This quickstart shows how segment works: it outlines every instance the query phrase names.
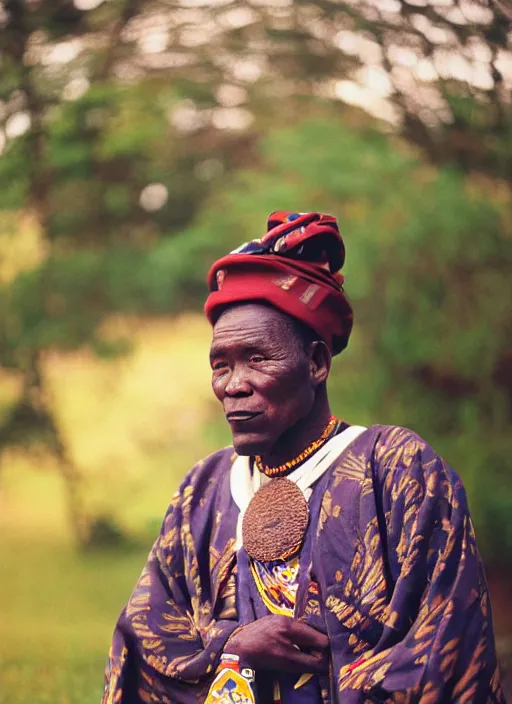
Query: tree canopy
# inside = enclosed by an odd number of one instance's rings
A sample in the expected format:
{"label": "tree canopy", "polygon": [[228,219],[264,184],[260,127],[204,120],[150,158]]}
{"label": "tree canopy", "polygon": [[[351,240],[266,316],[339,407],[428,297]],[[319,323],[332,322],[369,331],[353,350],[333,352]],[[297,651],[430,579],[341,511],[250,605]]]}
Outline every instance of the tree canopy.
{"label": "tree canopy", "polygon": [[[473,494],[483,471],[494,479],[479,506],[479,522],[512,538],[505,516],[512,498],[493,491],[511,450],[507,432],[512,407],[511,288],[512,63],[510,21],[504,3],[490,5],[476,0],[428,0],[233,2],[142,0],[3,0],[0,4],[0,239],[0,366],[20,377],[20,397],[4,414],[0,445],[49,446],[58,456],[76,514],[80,516],[80,478],[62,438],[45,385],[40,361],[47,350],[89,348],[106,357],[126,351],[130,341],[105,336],[103,323],[111,314],[166,315],[200,307],[204,296],[204,276],[212,259],[252,236],[260,235],[266,213],[277,208],[329,210],[340,217],[348,248],[348,290],[355,303],[358,326],[346,363],[353,383],[344,376],[343,363],[332,387],[337,400],[349,397],[351,405],[432,432],[466,468],[464,477]],[[78,527],[80,541],[88,530]]]}

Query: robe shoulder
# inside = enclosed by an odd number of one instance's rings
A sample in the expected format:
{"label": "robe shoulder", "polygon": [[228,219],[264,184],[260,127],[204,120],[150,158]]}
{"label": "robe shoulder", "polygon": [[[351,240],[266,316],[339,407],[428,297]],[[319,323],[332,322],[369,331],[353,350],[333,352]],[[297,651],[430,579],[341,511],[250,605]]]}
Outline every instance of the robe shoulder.
{"label": "robe shoulder", "polygon": [[386,482],[399,480],[405,475],[420,472],[426,476],[434,470],[441,470],[447,480],[454,485],[458,485],[462,483],[459,476],[434,449],[429,443],[413,430],[404,427],[393,425],[373,425],[367,432],[368,436],[367,441],[371,455],[370,459],[373,465],[376,478]]}
{"label": "robe shoulder", "polygon": [[[167,530],[170,523],[175,521],[185,508],[190,516],[191,512],[211,510],[220,495],[226,495],[229,491],[229,475],[232,463],[237,456],[232,446],[228,446],[212,453],[195,464],[186,474],[172,498],[165,514],[162,530]],[[223,497],[227,500],[227,496]]]}
{"label": "robe shoulder", "polygon": [[175,495],[183,494],[187,487],[192,487],[195,489],[206,488],[207,485],[216,483],[222,479],[230,470],[232,464],[237,456],[232,446],[228,446],[214,452],[202,459],[192,466],[183,479]]}

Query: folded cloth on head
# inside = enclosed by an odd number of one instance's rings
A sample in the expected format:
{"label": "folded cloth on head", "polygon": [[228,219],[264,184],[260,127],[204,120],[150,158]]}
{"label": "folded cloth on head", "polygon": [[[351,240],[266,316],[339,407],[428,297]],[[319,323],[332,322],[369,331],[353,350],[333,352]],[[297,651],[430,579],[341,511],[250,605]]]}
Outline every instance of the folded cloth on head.
{"label": "folded cloth on head", "polygon": [[338,272],[343,266],[345,255],[344,245],[335,217],[319,213],[294,213],[278,211],[271,214],[268,221],[268,231],[264,237],[247,243],[220,259],[211,267],[207,280],[210,293],[205,304],[205,314],[213,325],[221,313],[229,304],[257,301],[265,302],[299,320],[316,332],[334,354],[341,352],[347,345],[353,322],[352,308],[343,290],[344,277]]}

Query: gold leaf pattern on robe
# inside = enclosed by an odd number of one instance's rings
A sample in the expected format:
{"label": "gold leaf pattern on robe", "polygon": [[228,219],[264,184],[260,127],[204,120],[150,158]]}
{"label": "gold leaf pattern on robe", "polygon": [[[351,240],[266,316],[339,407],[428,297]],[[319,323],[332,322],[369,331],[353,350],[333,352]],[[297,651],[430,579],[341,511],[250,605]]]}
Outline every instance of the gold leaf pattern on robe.
{"label": "gold leaf pattern on robe", "polygon": [[[460,480],[420,437],[403,428],[374,426],[334,466],[318,509],[316,530],[311,534],[314,547],[307,574],[311,579],[297,617],[318,625],[325,619],[332,641],[331,686],[338,689],[339,699],[373,702],[380,701],[390,704],[433,704],[437,702],[504,704],[492,643],[492,627],[486,585]],[[229,514],[229,484],[224,481],[233,458],[231,449],[193,468],[172,501],[161,534],[120,621],[115,650],[111,655],[103,704],[122,704],[122,672],[126,665],[120,645],[136,643],[137,690],[140,701],[163,704],[179,701],[194,704],[204,701],[211,675],[226,639],[236,625],[236,567],[234,557],[235,514]],[[463,629],[471,623],[471,649]]]}
{"label": "gold leaf pattern on robe", "polygon": [[[487,591],[482,571],[478,567],[478,579],[472,578],[463,605],[467,612],[479,611],[483,630],[471,653],[471,657],[461,675],[459,663],[462,643],[460,632],[462,624],[458,622],[461,605],[452,600],[453,580],[466,569],[470,559],[478,558],[472,522],[461,500],[464,496],[461,482],[441,459],[421,440],[405,429],[393,428],[385,430],[374,451],[384,495],[389,497],[383,505],[382,515],[399,572],[390,603],[385,582],[379,528],[376,517],[370,521],[361,541],[357,543],[349,569],[340,585],[325,599],[325,606],[350,632],[348,643],[355,655],[353,662],[342,666],[337,674],[339,697],[341,702],[346,691],[371,692],[375,686],[386,688],[386,678],[394,666],[395,660],[409,662],[409,685],[380,700],[396,704],[433,704],[446,700],[446,685],[456,676],[449,700],[461,704],[476,703],[477,688],[487,686],[485,704],[503,704],[498,668],[494,667],[485,686],[485,669],[489,660],[488,636],[485,630],[489,620]],[[370,616],[377,619],[391,632],[398,629],[404,634],[396,644],[389,647],[369,647],[361,638]],[[424,570],[428,579],[422,595],[418,593],[418,608],[407,625],[398,596],[418,573],[418,569]],[[365,496],[373,498],[369,489],[370,477],[356,479],[356,475],[338,468],[338,476],[359,482],[359,502],[363,503]],[[324,531],[329,529],[334,497],[329,498],[322,527]],[[437,665],[431,669],[433,654]]]}

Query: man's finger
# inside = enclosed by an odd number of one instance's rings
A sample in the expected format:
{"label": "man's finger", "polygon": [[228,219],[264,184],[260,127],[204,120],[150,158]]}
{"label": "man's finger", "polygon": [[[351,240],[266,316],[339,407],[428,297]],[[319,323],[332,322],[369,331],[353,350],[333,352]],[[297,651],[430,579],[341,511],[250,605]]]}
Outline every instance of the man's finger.
{"label": "man's finger", "polygon": [[291,620],[289,626],[289,635],[291,642],[301,647],[315,648],[321,650],[327,648],[329,644],[328,637],[304,623],[297,620]]}
{"label": "man's finger", "polygon": [[317,654],[305,653],[295,648],[291,648],[288,650],[283,650],[276,654],[272,666],[272,670],[299,673],[304,673],[323,674],[328,672],[328,658],[326,654]]}

